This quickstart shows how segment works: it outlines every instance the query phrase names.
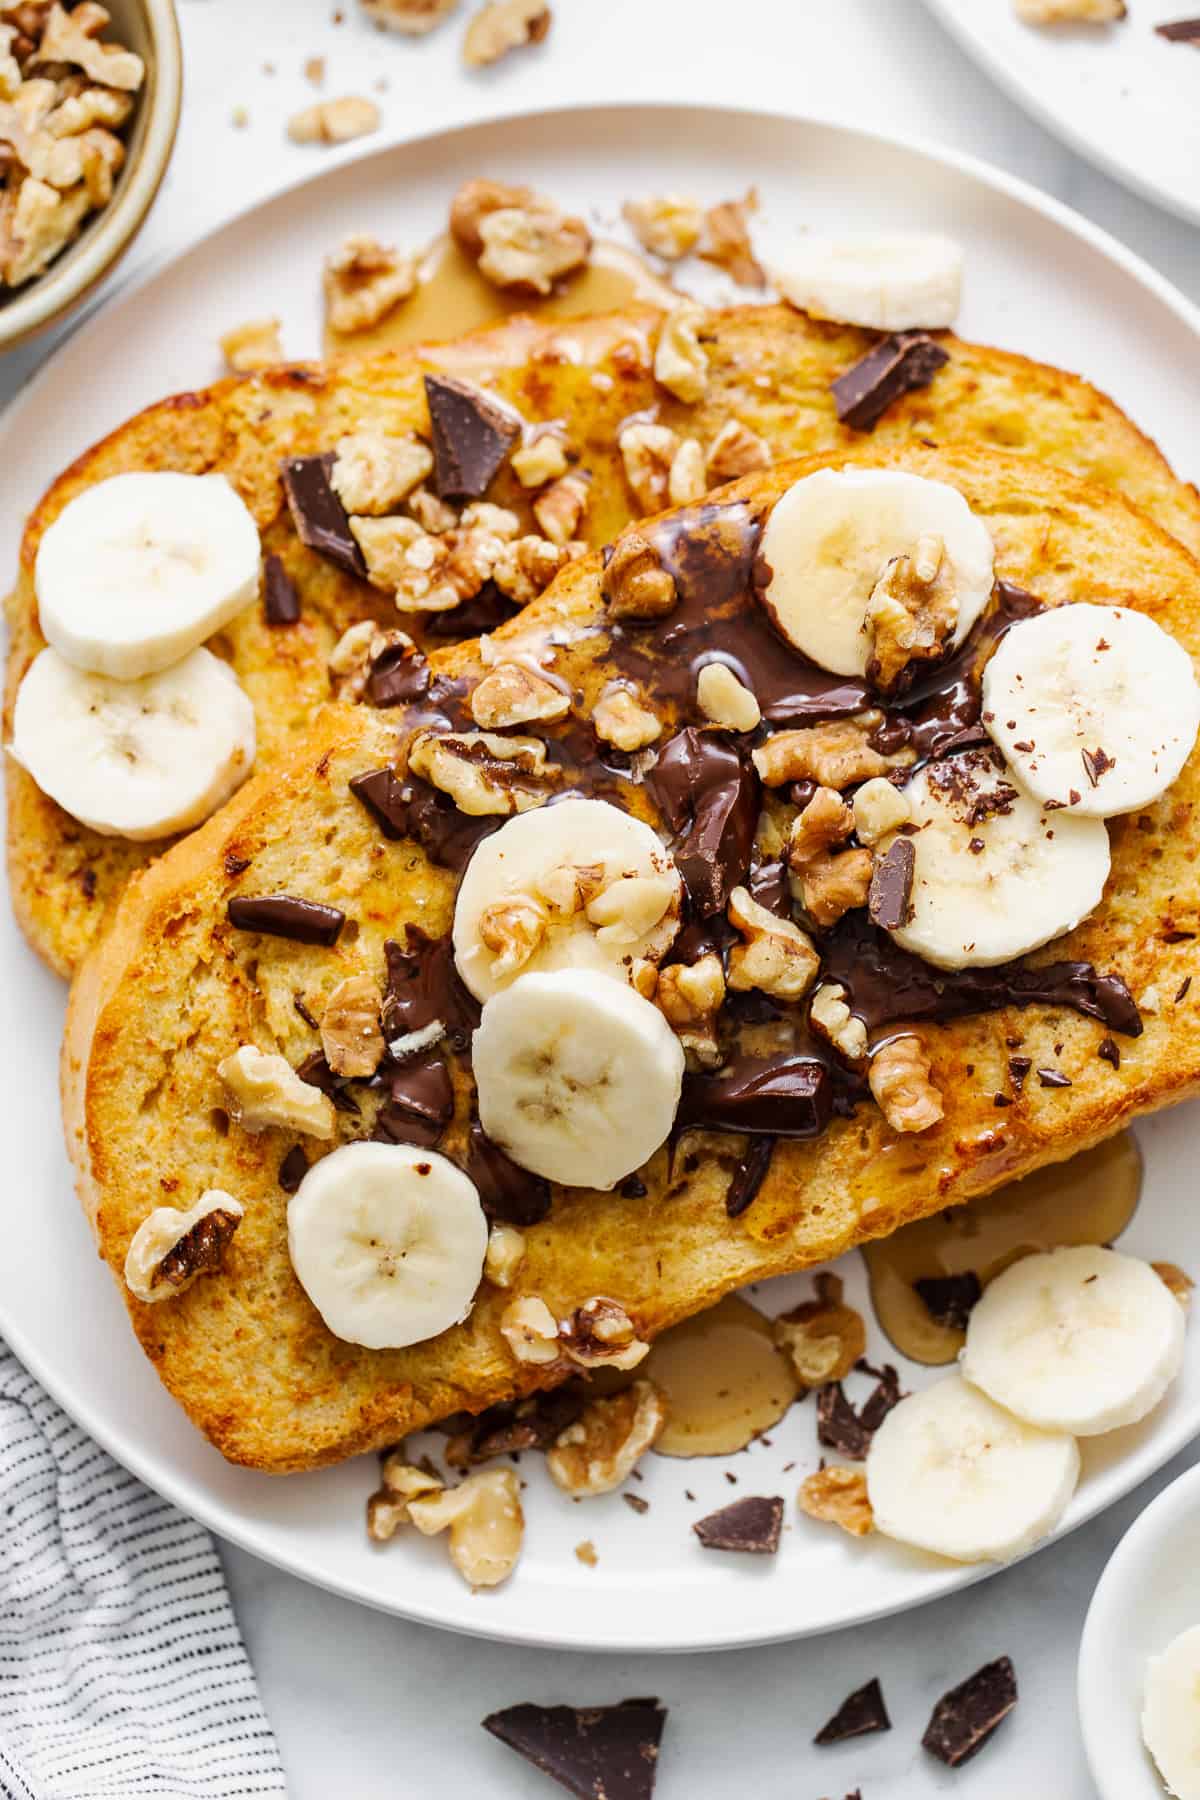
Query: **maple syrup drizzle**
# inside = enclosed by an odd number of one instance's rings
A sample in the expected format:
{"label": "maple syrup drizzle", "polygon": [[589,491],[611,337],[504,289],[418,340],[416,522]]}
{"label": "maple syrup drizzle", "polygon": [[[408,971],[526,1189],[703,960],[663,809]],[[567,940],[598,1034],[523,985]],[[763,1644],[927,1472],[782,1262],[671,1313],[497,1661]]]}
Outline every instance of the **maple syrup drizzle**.
{"label": "maple syrup drizzle", "polygon": [[776,1424],[798,1396],[798,1383],[788,1359],[774,1344],[768,1319],[740,1297],[730,1294],[708,1310],[662,1334],[637,1372],[655,1382],[667,1396],[668,1422],[655,1447],[660,1454],[676,1457],[718,1456],[738,1451]]}

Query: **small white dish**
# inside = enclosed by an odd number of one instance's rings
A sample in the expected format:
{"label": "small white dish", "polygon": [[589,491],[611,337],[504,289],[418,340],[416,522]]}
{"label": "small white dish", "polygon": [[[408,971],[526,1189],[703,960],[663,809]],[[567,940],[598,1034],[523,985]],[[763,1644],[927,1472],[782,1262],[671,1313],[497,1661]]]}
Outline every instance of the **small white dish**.
{"label": "small white dish", "polygon": [[1101,1800],[1164,1800],[1165,1789],[1142,1739],[1140,1722],[1146,1661],[1163,1650],[1181,1632],[1200,1623],[1200,1468],[1198,1464],[1167,1487],[1136,1521],[1117,1546],[1098,1583],[1083,1627],[1078,1664],[1078,1708],[1086,1758]]}

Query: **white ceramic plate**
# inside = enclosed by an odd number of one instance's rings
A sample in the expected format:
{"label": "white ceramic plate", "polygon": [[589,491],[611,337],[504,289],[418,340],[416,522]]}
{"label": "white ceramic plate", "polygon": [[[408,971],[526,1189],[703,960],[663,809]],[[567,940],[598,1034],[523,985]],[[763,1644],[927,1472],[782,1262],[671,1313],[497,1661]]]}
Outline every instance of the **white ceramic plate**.
{"label": "white ceramic plate", "polygon": [[925,0],[928,6],[974,60],[1036,118],[1080,153],[1126,185],[1191,220],[1200,222],[1200,51],[1189,44],[1169,43],[1156,35],[1155,25],[1197,15],[1191,0],[1128,0],[1127,18],[1111,25],[1031,26],[1016,17],[1014,0]]}
{"label": "white ceramic plate", "polygon": [[1086,1618],[1079,1653],[1077,1701],[1088,1764],[1102,1800],[1163,1800],[1164,1788],[1141,1737],[1140,1720],[1146,1659],[1160,1653],[1178,1633],[1200,1624],[1200,1467],[1191,1469],[1163,1491],[1120,1541],[1099,1580]]}
{"label": "white ceramic plate", "polygon": [[[118,297],[65,345],[9,415],[1,441],[0,554],[15,559],[22,515],[61,465],[142,402],[217,374],[216,334],[244,318],[278,311],[289,351],[309,352],[318,340],[318,259],[352,226],[414,245],[437,229],[455,183],[477,173],[546,183],[566,202],[611,220],[623,198],[661,182],[717,199],[757,182],[775,241],[801,225],[938,227],[963,240],[969,256],[964,331],[1078,369],[1120,396],[1181,467],[1187,467],[1200,400],[1199,317],[1167,285],[1109,239],[1023,185],[966,160],[827,124],[695,107],[588,109],[489,123],[375,153],[294,188],[236,220]],[[378,1607],[465,1631],[534,1643],[603,1649],[677,1650],[751,1643],[824,1631],[925,1602],[980,1575],[796,1519],[794,1489],[818,1463],[811,1406],[797,1406],[767,1443],[725,1464],[646,1458],[640,1492],[652,1505],[639,1517],[616,1495],[576,1506],[563,1501],[527,1458],[529,1531],[519,1574],[499,1593],[472,1596],[449,1569],[441,1543],[409,1538],[378,1551],[365,1542],[362,1505],[376,1478],[373,1458],[311,1476],[275,1479],[229,1468],[185,1422],[136,1348],[111,1280],[98,1263],[73,1200],[58,1125],[54,1079],[62,994],[0,909],[0,986],[7,999],[8,1030],[0,1037],[0,1089],[8,1175],[0,1190],[0,1330],[67,1408],[129,1468],[226,1537],[306,1578]],[[1185,1167],[1195,1157],[1197,1114],[1180,1111],[1146,1126],[1147,1195],[1126,1239],[1131,1249],[1200,1269],[1200,1225]],[[1200,1334],[1193,1334],[1187,1369],[1158,1416],[1140,1428],[1094,1445],[1065,1530],[1117,1499],[1200,1430]],[[791,1526],[778,1559],[763,1562],[703,1552],[688,1527],[703,1512],[745,1493],[786,1494]],[[776,1311],[810,1291],[800,1277],[760,1291],[759,1303]],[[858,1257],[846,1259],[850,1298],[865,1306],[865,1285]],[[597,1547],[599,1566],[584,1568],[572,1552],[585,1537]],[[877,1360],[888,1348],[874,1330],[869,1350]]]}

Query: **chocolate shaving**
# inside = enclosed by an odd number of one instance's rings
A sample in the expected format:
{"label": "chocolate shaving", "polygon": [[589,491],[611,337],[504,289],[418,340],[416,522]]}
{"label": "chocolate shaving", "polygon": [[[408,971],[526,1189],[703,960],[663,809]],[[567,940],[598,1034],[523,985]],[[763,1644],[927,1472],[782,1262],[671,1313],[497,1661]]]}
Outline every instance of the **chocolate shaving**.
{"label": "chocolate shaving", "polygon": [[269,626],[286,626],[298,622],[301,612],[298,590],[288,575],[281,558],[272,552],[263,559],[263,593],[264,615]]}
{"label": "chocolate shaving", "polygon": [[659,1748],[668,1712],[654,1699],[628,1699],[618,1704],[591,1708],[523,1703],[492,1714],[482,1721],[483,1727],[580,1800],[651,1800],[654,1790]]}
{"label": "chocolate shaving", "polygon": [[776,1139],[771,1136],[761,1136],[751,1140],[744,1157],[735,1170],[726,1194],[726,1212],[728,1217],[736,1218],[745,1212],[756,1197],[766,1177],[775,1151]]}
{"label": "chocolate shaving", "polygon": [[1003,1720],[1015,1707],[1018,1697],[1014,1668],[1010,1657],[1003,1656],[982,1667],[963,1682],[943,1695],[936,1704],[922,1741],[923,1747],[947,1766],[954,1768],[969,1760],[982,1748]]}
{"label": "chocolate shaving", "polygon": [[719,1075],[686,1074],[676,1121],[677,1132],[692,1127],[792,1138],[811,1138],[820,1135],[829,1123],[833,1105],[832,1083],[828,1068],[813,1059],[784,1054],[771,1058],[736,1057]]}
{"label": "chocolate shaving", "polygon": [[1154,27],[1155,33],[1168,41],[1200,45],[1200,18],[1184,18],[1179,20],[1162,23]]}
{"label": "chocolate shaving", "polygon": [[388,1096],[377,1114],[373,1137],[375,1141],[412,1144],[431,1149],[440,1139],[454,1112],[454,1093],[448,1066],[443,1056],[432,1056],[405,1063],[402,1067],[384,1072],[380,1078]]}
{"label": "chocolate shaving", "polygon": [[1174,996],[1174,1003],[1179,1004],[1187,996],[1193,978],[1189,975],[1184,978]]}
{"label": "chocolate shaving", "polygon": [[910,838],[897,837],[884,856],[876,862],[872,875],[868,899],[868,914],[876,925],[885,930],[895,930],[907,923],[911,913],[910,901],[915,869],[915,848]]}
{"label": "chocolate shaving", "polygon": [[671,830],[681,836],[673,855],[696,912],[704,919],[725,911],[732,890],[743,882],[750,863],[759,811],[759,781],[750,761],[729,739],[689,727],[675,735],[666,745],[645,784]]}
{"label": "chocolate shaving", "polygon": [[539,1223],[550,1211],[552,1200],[549,1182],[516,1164],[485,1132],[477,1119],[473,1119],[470,1127],[467,1172],[479,1191],[481,1205],[487,1218],[521,1226]]}
{"label": "chocolate shaving", "polygon": [[362,552],[350,529],[349,518],[332,484],[331,473],[336,457],[332,451],[321,455],[285,459],[280,468],[285,496],[296,531],[303,543],[349,574],[365,580],[367,573]]}
{"label": "chocolate shaving", "polygon": [[817,1435],[819,1443],[853,1461],[865,1460],[874,1433],[903,1396],[897,1370],[890,1364],[877,1371],[864,1361],[855,1366],[877,1377],[877,1385],[860,1409],[856,1410],[846,1396],[841,1381],[830,1382],[819,1390],[817,1398]]}
{"label": "chocolate shaving", "polygon": [[441,499],[468,500],[481,498],[521,433],[519,418],[480,389],[452,377],[425,375],[424,382],[431,423],[435,488]]}
{"label": "chocolate shaving", "polygon": [[1108,756],[1102,748],[1098,747],[1093,751],[1081,750],[1081,758],[1089,781],[1093,789],[1097,786],[1102,775],[1115,766],[1115,759]]}
{"label": "chocolate shaving", "polygon": [[981,1296],[982,1286],[978,1276],[973,1270],[942,1277],[918,1278],[912,1285],[934,1322],[952,1330],[965,1331],[971,1311]]}
{"label": "chocolate shaving", "polygon": [[301,1145],[297,1144],[292,1147],[283,1158],[278,1171],[278,1182],[283,1191],[289,1194],[296,1193],[308,1170],[308,1159]]}
{"label": "chocolate shaving", "polygon": [[230,923],[238,929],[276,936],[307,944],[333,946],[345,922],[346,916],[339,908],[285,894],[260,896],[236,896],[227,901],[227,913]]}
{"label": "chocolate shaving", "polygon": [[891,1729],[891,1724],[879,1679],[874,1677],[863,1686],[851,1693],[813,1739],[813,1743],[819,1746],[833,1745],[854,1737]]}
{"label": "chocolate shaving", "polygon": [[693,1523],[692,1528],[705,1548],[759,1554],[776,1554],[781,1538],[784,1504],[783,1497],[748,1496],[720,1509]]}
{"label": "chocolate shaving", "polygon": [[831,384],[839,421],[858,431],[871,431],[890,405],[905,393],[929,386],[938,370],[949,360],[948,353],[925,332],[907,331],[892,335],[878,343]]}

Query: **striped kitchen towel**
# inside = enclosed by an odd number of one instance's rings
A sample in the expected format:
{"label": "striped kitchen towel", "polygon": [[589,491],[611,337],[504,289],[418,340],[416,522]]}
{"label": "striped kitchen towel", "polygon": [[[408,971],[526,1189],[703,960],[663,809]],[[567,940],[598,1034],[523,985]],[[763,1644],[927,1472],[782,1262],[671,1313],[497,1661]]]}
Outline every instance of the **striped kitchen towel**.
{"label": "striped kitchen towel", "polygon": [[143,1796],[169,1800],[233,1800],[234,1796],[284,1796],[285,1778],[209,1534],[121,1468],[65,1415],[4,1345],[0,1343],[0,1788],[5,1800],[128,1800]]}

